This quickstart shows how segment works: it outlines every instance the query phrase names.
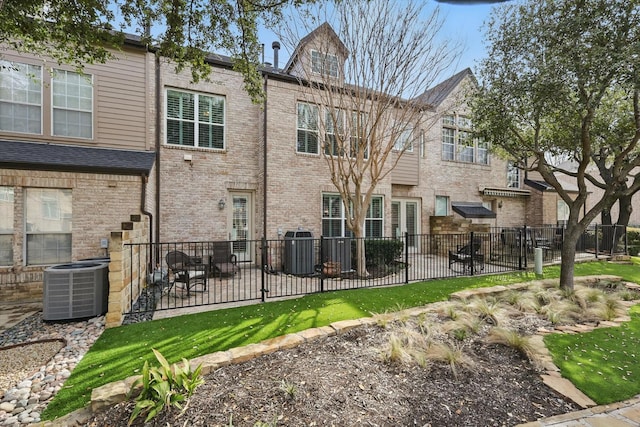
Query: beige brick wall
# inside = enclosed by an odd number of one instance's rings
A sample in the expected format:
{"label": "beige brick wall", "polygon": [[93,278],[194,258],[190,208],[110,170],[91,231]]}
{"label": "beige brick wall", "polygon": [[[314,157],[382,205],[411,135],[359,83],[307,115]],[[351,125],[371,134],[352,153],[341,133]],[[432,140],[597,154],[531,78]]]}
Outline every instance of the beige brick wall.
{"label": "beige brick wall", "polygon": [[[191,83],[191,74],[187,72],[176,75],[171,64],[163,64],[162,75],[162,110],[166,101],[165,88],[175,88],[225,97],[225,150],[171,146],[166,145],[165,130],[166,125],[164,118],[161,126],[160,183],[160,241],[193,241],[229,239],[227,224],[231,221],[232,206],[230,194],[235,191],[244,192],[252,197],[256,207],[258,186],[259,158],[259,131],[262,113],[260,107],[252,103],[244,91],[241,76],[229,70],[215,69],[210,82]],[[250,234],[251,239],[259,238],[256,220]],[[217,206],[220,199],[225,199],[226,207],[221,210]],[[256,219],[255,206],[251,216]],[[190,155],[190,162],[184,159]]]}
{"label": "beige brick wall", "polygon": [[141,178],[134,176],[122,176],[57,172],[13,170],[0,169],[0,186],[10,186],[14,188],[14,205],[13,266],[0,266],[0,301],[29,301],[42,299],[42,285],[44,266],[26,266],[24,258],[24,217],[23,198],[25,188],[38,187],[72,189],[72,260],[85,258],[105,256],[106,251],[100,247],[100,239],[109,237],[112,230],[119,228],[121,222],[129,218],[130,212],[140,212]]}

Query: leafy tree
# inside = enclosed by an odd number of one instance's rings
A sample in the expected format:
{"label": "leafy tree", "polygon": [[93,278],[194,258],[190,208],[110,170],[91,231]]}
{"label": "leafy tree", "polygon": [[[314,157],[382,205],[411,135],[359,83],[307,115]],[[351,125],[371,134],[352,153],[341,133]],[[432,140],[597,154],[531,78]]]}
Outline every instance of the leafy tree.
{"label": "leafy tree", "polygon": [[[379,184],[390,174],[408,149],[419,149],[418,141],[421,129],[431,126],[438,118],[425,114],[426,106],[418,98],[451,63],[457,56],[459,49],[446,42],[438,42],[438,33],[442,25],[437,8],[427,14],[424,3],[410,1],[400,4],[383,0],[373,0],[364,2],[338,2],[332,7],[307,13],[308,20],[291,19],[281,30],[281,39],[291,47],[300,46],[301,38],[298,31],[302,31],[306,38],[301,41],[311,43],[319,56],[315,67],[303,66],[295,68],[302,91],[310,103],[318,106],[319,129],[324,130],[324,137],[320,137],[320,151],[326,162],[331,181],[341,196],[346,212],[346,224],[356,238],[356,249],[358,276],[367,276],[364,245],[365,221],[372,198]],[[313,58],[303,58],[302,64],[311,64]],[[294,49],[294,57],[305,54]],[[308,34],[313,34],[317,37],[310,42]]]}
{"label": "leafy tree", "polygon": [[[573,289],[573,272],[576,244],[583,231],[605,209],[609,209],[617,199],[633,194],[640,188],[640,176],[633,171],[640,163],[640,77],[638,60],[640,49],[640,2],[636,0],[533,0],[525,3],[509,4],[495,9],[486,27],[486,37],[489,48],[487,57],[480,65],[481,88],[473,103],[474,118],[480,134],[511,158],[524,170],[538,171],[568,205],[570,212],[563,246],[560,285],[565,288]],[[588,194],[587,182],[603,190],[594,205],[582,214]],[[572,177],[579,191],[573,196],[557,180],[560,173]],[[547,160],[559,156],[568,156],[576,167],[564,168]],[[590,164],[594,160],[603,164],[609,175],[591,173]]]}
{"label": "leafy tree", "polygon": [[73,0],[0,0],[0,42],[18,51],[34,53],[52,57],[56,62],[74,64],[80,71],[85,64],[105,62],[113,57],[113,50],[121,47],[124,40],[123,31],[139,36],[141,43],[148,45],[159,55],[170,59],[175,63],[177,71],[190,67],[194,81],[207,77],[212,69],[205,59],[210,52],[228,51],[234,61],[234,68],[244,75],[246,90],[254,100],[259,101],[262,93],[262,83],[258,70],[262,49],[257,36],[259,25],[271,26],[279,19],[284,8],[290,6],[297,6],[315,0],[206,0],[189,2],[181,0]]}

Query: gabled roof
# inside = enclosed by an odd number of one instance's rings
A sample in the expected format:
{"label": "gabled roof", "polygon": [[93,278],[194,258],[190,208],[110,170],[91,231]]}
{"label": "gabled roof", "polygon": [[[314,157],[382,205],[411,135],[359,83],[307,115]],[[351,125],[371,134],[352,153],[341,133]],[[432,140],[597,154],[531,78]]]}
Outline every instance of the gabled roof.
{"label": "gabled roof", "polygon": [[46,170],[129,175],[149,174],[155,161],[155,152],[97,148],[45,143],[10,141],[0,141],[0,168],[36,170]]}
{"label": "gabled roof", "polygon": [[285,72],[289,72],[293,66],[298,60],[298,58],[306,46],[308,44],[313,40],[319,37],[329,37],[329,39],[333,41],[337,49],[343,56],[343,59],[347,57],[349,53],[345,45],[332,28],[330,24],[325,22],[301,39],[295,49],[285,67]]}
{"label": "gabled roof", "polygon": [[475,80],[475,78],[470,68],[467,68],[458,73],[438,84],[432,88],[427,90],[421,95],[416,98],[416,100],[429,106],[436,107],[440,105],[464,79],[465,77],[469,76]]}

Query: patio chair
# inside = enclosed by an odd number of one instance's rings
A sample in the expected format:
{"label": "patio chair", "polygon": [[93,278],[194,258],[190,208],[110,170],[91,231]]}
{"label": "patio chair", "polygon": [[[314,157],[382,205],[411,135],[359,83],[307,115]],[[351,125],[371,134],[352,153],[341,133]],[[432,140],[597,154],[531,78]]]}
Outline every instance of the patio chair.
{"label": "patio chair", "polygon": [[237,273],[240,274],[240,268],[238,264],[236,255],[232,253],[230,242],[224,241],[212,242],[209,248],[209,267],[212,274],[218,275],[221,279],[223,275],[228,276],[233,276]]}
{"label": "patio chair", "polygon": [[180,251],[169,251],[166,256],[167,265],[173,274],[173,279],[169,285],[169,292],[174,288],[176,283],[182,283],[187,292],[187,296],[190,296],[191,289],[198,285],[202,285],[204,291],[207,288],[208,266],[202,263],[202,259],[198,257],[192,257]]}
{"label": "patio chair", "polygon": [[449,269],[463,273],[471,273],[472,266],[474,272],[478,272],[484,270],[484,255],[479,253],[481,246],[481,241],[475,238],[471,245],[458,246],[455,252],[451,250],[448,251]]}

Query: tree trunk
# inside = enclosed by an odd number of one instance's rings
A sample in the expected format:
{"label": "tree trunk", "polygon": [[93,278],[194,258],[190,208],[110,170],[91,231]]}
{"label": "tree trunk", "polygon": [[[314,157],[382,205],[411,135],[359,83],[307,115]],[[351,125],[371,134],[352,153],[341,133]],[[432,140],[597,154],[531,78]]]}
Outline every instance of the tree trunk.
{"label": "tree trunk", "polygon": [[[570,233],[568,229],[564,236],[564,240],[562,245],[561,254],[560,286],[563,289],[570,290],[574,290],[574,272],[576,248],[578,240],[582,233],[574,231]],[[575,229],[579,227],[574,224]]]}
{"label": "tree trunk", "polygon": [[365,278],[369,276],[366,266],[365,242],[364,235],[364,231],[362,227],[356,226],[353,230],[354,236],[356,240],[356,244],[357,276],[361,278]]}

